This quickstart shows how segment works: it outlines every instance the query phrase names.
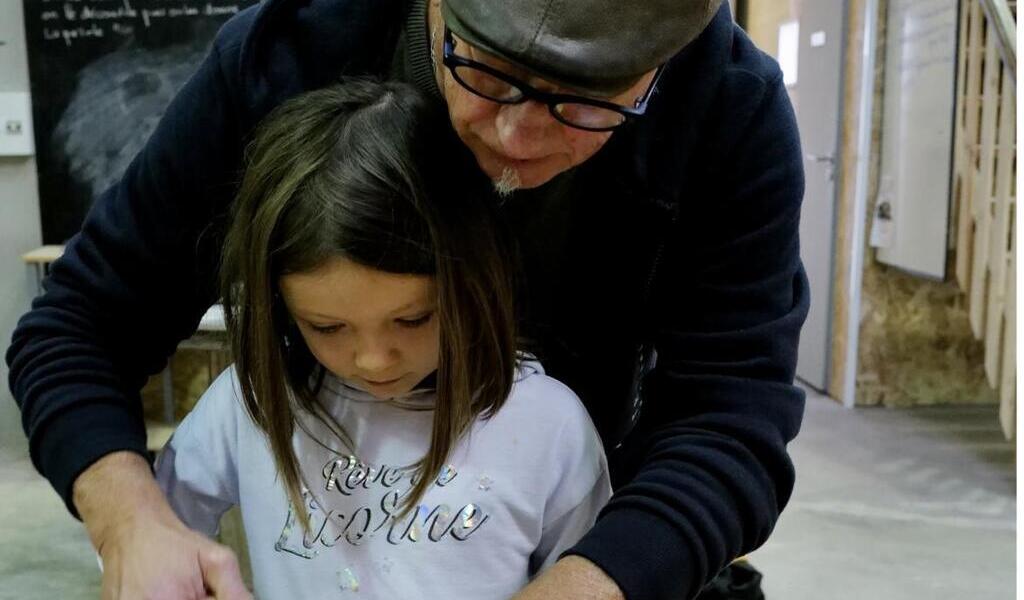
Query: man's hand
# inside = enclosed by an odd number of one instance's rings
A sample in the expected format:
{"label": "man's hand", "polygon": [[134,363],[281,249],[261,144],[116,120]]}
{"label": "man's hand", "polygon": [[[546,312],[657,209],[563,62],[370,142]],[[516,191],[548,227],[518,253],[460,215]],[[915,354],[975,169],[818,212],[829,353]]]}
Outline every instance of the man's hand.
{"label": "man's hand", "polygon": [[625,600],[624,595],[613,580],[603,571],[590,561],[579,556],[570,555],[560,560],[517,594],[512,600]]}
{"label": "man's hand", "polygon": [[230,550],[187,528],[176,516],[157,485],[146,461],[136,453],[118,452],[104,457],[85,471],[76,479],[73,490],[73,501],[83,519],[92,541],[103,562],[102,600],[201,600],[209,598],[220,600],[252,600],[242,581],[236,558]]}

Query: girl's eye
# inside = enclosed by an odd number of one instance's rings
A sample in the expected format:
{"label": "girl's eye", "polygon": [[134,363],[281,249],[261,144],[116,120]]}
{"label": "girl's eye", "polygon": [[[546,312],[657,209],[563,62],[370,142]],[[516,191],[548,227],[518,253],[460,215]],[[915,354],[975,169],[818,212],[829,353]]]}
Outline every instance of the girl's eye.
{"label": "girl's eye", "polygon": [[343,326],[339,324],[326,326],[319,326],[310,324],[310,328],[317,333],[328,335],[339,331]]}
{"label": "girl's eye", "polygon": [[413,319],[396,319],[400,326],[410,328],[414,328],[419,327],[429,322],[433,315],[433,311],[420,317]]}

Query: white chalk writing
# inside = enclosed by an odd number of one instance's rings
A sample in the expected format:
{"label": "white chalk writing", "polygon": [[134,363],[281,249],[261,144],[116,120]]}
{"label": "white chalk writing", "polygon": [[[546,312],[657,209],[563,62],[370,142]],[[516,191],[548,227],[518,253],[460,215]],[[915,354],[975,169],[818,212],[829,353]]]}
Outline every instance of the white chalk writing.
{"label": "white chalk writing", "polygon": [[149,0],[146,7],[140,0],[42,0],[42,4],[50,4],[38,13],[38,19],[42,25],[37,31],[45,42],[63,44],[69,47],[84,40],[131,36],[161,23],[174,20],[214,18],[225,19],[239,12],[242,6],[238,0]]}

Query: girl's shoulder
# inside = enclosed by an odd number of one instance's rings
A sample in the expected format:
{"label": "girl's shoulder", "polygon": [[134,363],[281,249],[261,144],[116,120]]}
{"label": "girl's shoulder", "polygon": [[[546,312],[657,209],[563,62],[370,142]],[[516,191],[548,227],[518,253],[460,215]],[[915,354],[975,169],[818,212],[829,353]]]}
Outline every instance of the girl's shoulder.
{"label": "girl's shoulder", "polygon": [[528,422],[534,427],[575,431],[582,435],[588,435],[594,428],[588,412],[580,399],[570,388],[560,381],[546,374],[541,364],[533,358],[525,358],[519,363],[511,394],[498,415],[512,420]]}
{"label": "girl's shoulder", "polygon": [[201,397],[200,402],[209,402],[221,404],[226,406],[230,403],[238,404],[241,401],[242,395],[238,376],[235,365],[232,363],[221,372],[213,381]]}
{"label": "girl's shoulder", "polygon": [[186,417],[186,420],[197,421],[207,421],[214,420],[226,423],[237,421],[245,412],[239,380],[234,364],[231,364],[218,375],[205,391]]}
{"label": "girl's shoulder", "polygon": [[[606,470],[603,445],[586,409],[576,394],[565,384],[545,374],[542,366],[534,360],[523,360],[519,366],[511,394],[500,410],[478,426],[479,435],[473,436],[472,447],[484,456],[498,457],[506,473],[520,473],[535,489],[548,490],[562,489],[564,480],[570,480],[575,491],[570,495],[577,501]],[[524,471],[515,471],[522,466]]]}

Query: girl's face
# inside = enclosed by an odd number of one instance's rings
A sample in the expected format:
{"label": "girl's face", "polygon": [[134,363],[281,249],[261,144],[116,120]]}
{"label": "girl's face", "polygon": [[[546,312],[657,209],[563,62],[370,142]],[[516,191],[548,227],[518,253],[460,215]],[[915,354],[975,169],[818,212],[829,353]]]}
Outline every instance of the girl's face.
{"label": "girl's face", "polygon": [[438,367],[439,339],[436,313],[436,292],[432,276],[399,275],[371,269],[344,258],[333,258],[313,271],[282,276],[279,283],[285,304],[313,355],[327,369],[350,384],[366,391],[378,398],[385,399],[407,393]]}

